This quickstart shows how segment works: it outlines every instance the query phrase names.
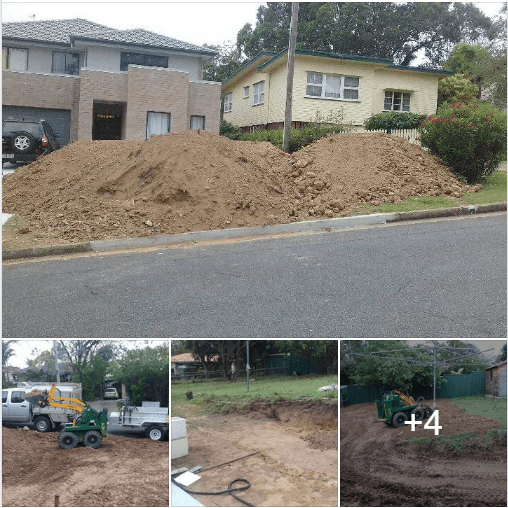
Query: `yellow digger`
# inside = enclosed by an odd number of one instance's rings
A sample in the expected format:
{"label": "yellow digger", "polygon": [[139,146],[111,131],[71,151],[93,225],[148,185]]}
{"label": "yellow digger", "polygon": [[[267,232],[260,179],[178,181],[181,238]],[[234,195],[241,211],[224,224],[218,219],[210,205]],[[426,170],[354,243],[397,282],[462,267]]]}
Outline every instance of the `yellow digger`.
{"label": "yellow digger", "polygon": [[78,399],[55,396],[56,384],[53,384],[47,394],[30,396],[30,394],[25,395],[25,399],[35,405],[42,407],[50,406],[73,410],[78,414],[72,418],[72,422],[66,424],[64,429],[60,433],[58,441],[61,448],[66,449],[71,449],[76,447],[78,443],[82,441],[84,445],[93,448],[100,448],[103,438],[107,436],[107,411],[98,411],[82,401]]}

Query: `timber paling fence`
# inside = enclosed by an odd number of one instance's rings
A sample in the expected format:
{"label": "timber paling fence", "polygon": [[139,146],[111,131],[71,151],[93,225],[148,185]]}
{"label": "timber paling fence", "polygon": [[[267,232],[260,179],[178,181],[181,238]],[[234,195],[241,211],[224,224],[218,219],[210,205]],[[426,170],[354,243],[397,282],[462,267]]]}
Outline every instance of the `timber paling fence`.
{"label": "timber paling fence", "polygon": [[[469,374],[449,375],[440,376],[447,382],[436,388],[436,398],[452,398],[485,394],[485,371],[477,371]],[[341,407],[380,400],[383,394],[379,388],[375,387],[368,387],[357,385],[340,386]],[[407,395],[411,395],[415,398],[422,396],[427,400],[432,400],[433,394],[432,388],[429,388],[426,392],[413,394],[405,393],[403,389],[401,391]],[[394,390],[400,389],[394,386]]]}

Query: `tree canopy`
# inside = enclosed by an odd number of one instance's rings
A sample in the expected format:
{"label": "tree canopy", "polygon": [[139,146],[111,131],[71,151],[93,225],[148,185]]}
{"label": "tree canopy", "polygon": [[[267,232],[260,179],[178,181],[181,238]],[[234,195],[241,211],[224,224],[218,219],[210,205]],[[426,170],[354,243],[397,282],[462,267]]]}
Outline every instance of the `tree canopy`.
{"label": "tree canopy", "polygon": [[485,369],[489,365],[482,357],[478,348],[470,343],[454,340],[441,342],[430,341],[426,344],[413,344],[409,341],[398,340],[376,341],[350,341],[341,341],[341,384],[348,384],[352,383],[376,387],[384,391],[399,389],[405,392],[416,394],[429,390],[433,385],[434,365],[433,348],[436,347],[437,374],[436,385],[439,386],[442,382],[441,374],[467,373]]}
{"label": "tree canopy", "polygon": [[[472,3],[386,2],[305,2],[300,4],[298,24],[298,35],[297,48],[311,50],[390,59],[403,66],[408,66],[414,61],[420,51],[424,52],[429,65],[434,67],[442,64],[448,55],[450,46],[460,42],[474,43],[480,40],[490,40],[499,33],[492,28],[494,22]],[[261,51],[280,51],[287,46],[292,3],[271,2],[258,8],[256,27],[248,23],[237,33],[237,50],[250,59]]]}

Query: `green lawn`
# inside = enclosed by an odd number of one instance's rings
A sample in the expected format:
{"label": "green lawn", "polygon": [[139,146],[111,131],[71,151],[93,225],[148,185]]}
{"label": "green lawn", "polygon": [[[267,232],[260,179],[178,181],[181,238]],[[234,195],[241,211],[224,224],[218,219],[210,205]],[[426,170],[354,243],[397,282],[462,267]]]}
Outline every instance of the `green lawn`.
{"label": "green lawn", "polygon": [[507,425],[507,398],[499,399],[494,399],[484,396],[471,396],[469,397],[461,397],[452,399],[452,404],[455,404],[469,414],[482,416],[493,419],[503,424],[505,428]]}
{"label": "green lawn", "polygon": [[[234,406],[244,406],[255,400],[278,401],[282,400],[305,399],[321,400],[336,403],[338,399],[338,391],[317,392],[319,387],[332,384],[338,384],[338,376],[333,376],[294,378],[290,376],[278,376],[274,377],[261,377],[250,383],[248,393],[245,380],[213,382],[187,383],[171,383],[171,394],[172,406],[195,404],[199,405],[204,403],[213,410],[222,411]],[[186,396],[187,391],[193,391],[193,399],[189,400]]]}
{"label": "green lawn", "polygon": [[441,196],[432,196],[410,197],[398,204],[390,203],[382,203],[376,206],[364,204],[349,215],[359,215],[375,213],[392,213],[408,211],[424,210],[442,208],[448,208],[462,206],[503,202],[507,202],[507,173],[503,171],[497,171],[485,180],[482,190],[472,193],[466,193],[462,198],[454,199]]}

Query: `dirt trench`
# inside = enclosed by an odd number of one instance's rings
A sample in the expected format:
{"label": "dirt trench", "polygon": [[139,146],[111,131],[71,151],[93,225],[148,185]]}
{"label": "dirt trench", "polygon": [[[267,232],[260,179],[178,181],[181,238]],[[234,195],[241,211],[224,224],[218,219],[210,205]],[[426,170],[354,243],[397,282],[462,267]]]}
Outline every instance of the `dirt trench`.
{"label": "dirt trench", "polygon": [[[292,402],[270,403],[256,402],[244,411],[221,415],[197,414],[197,407],[186,406],[187,432],[190,455],[171,461],[171,468],[202,466],[204,471],[198,473],[202,478],[190,487],[193,491],[216,491],[225,489],[235,478],[246,478],[251,484],[251,488],[237,495],[257,506],[315,506],[338,507],[338,422],[337,405],[314,402]],[[195,498],[205,506],[245,506],[228,495],[212,496],[200,495]],[[226,464],[225,463],[254,453],[254,455]]]}
{"label": "dirt trench", "polygon": [[[467,414],[457,406],[450,404],[450,399],[438,399],[440,436],[451,436],[461,433],[477,433],[474,444],[457,452],[444,445],[438,445],[433,430],[425,430],[421,424],[413,433],[410,427],[396,428],[378,420],[374,403],[360,404],[340,409],[341,435],[340,500],[341,506],[422,506],[434,507],[445,506],[506,506],[507,457],[506,440],[487,449],[482,446],[487,431],[501,427],[500,423],[491,419]],[[408,440],[415,437],[431,438],[431,444],[427,447],[420,445],[398,445],[399,442]]]}
{"label": "dirt trench", "polygon": [[59,449],[57,432],[41,433],[36,431],[2,427],[2,507],[23,506],[34,507],[55,506],[55,496],[59,496],[59,505],[69,507],[129,507],[133,506],[160,507],[169,507],[169,441],[162,442],[109,435],[104,439],[101,447],[97,449],[87,448],[81,444],[71,450]]}
{"label": "dirt trench", "polygon": [[346,216],[366,203],[375,205],[384,202],[398,203],[410,196],[439,195],[455,199],[480,187],[465,186],[442,164],[419,147],[399,138],[383,134],[340,134],[326,137],[289,156],[268,142],[235,141],[205,132],[188,131],[157,136],[145,141],[77,141],[3,178],[3,211],[23,217],[23,222],[3,229],[3,249],[23,248],[44,244],[63,244],[115,238],[138,237],[226,228],[259,226],[322,218]]}

